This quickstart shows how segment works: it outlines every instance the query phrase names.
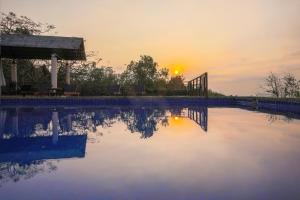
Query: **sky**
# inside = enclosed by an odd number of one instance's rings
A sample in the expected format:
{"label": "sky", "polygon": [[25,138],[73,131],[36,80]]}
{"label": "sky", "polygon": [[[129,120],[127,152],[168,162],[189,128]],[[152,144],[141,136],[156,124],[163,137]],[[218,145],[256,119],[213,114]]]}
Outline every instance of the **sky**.
{"label": "sky", "polygon": [[278,74],[293,73],[299,80],[300,76],[300,0],[149,0],[25,0],[0,0],[0,10],[5,13],[12,11],[19,15],[24,15],[36,21],[54,24],[56,29],[52,35],[84,37],[86,51],[94,51],[103,59],[99,65],[112,66],[117,73],[123,71],[131,60],[138,60],[140,55],[149,55],[153,57],[160,67],[168,67],[172,76],[177,71],[188,80],[208,71],[209,88],[230,95],[254,95],[261,94],[264,79],[271,71]]}

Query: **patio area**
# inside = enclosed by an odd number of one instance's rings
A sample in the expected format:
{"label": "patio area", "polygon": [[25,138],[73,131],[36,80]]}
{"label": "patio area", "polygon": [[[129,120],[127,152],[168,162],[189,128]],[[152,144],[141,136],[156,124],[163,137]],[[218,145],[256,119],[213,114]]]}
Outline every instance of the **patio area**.
{"label": "patio area", "polygon": [[[80,95],[70,87],[71,81],[70,77],[71,67],[68,63],[68,61],[73,61],[86,60],[86,57],[83,38],[75,37],[45,36],[36,35],[6,34],[1,34],[0,46],[1,50],[0,71],[0,96],[2,92],[1,88],[5,87],[11,94],[20,94],[25,95],[29,94],[34,95],[38,95],[29,85],[20,85],[18,82],[18,68],[23,67],[18,65],[18,60],[50,60],[51,83],[51,87],[46,89],[38,94],[52,95],[61,95],[63,94],[69,96],[76,95]],[[58,86],[57,80],[58,66],[58,60],[62,60],[66,61],[66,66],[65,86]],[[8,81],[3,75],[2,59],[12,59],[11,72],[11,80]]]}

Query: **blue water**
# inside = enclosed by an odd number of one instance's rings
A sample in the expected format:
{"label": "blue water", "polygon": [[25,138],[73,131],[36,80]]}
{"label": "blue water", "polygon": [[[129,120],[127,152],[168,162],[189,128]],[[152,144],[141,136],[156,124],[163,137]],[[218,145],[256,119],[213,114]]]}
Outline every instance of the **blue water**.
{"label": "blue water", "polygon": [[122,107],[0,107],[0,199],[129,199],[252,199],[300,199],[300,123],[299,116],[260,112],[236,108],[190,107]]}

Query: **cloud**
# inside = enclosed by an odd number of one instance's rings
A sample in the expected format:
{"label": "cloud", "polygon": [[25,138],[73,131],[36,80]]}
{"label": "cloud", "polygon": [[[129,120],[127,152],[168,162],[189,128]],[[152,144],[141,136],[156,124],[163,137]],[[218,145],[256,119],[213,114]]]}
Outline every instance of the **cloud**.
{"label": "cloud", "polygon": [[295,51],[289,54],[290,57],[299,57],[300,59],[300,50],[296,50],[298,51]]}

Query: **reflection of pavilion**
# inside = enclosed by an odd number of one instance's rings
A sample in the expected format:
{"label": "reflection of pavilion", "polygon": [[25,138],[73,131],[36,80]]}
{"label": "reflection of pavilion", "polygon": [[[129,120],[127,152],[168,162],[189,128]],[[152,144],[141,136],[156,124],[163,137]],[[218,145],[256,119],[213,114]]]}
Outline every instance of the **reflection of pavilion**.
{"label": "reflection of pavilion", "polygon": [[[33,109],[27,108],[25,109],[13,108],[0,110],[0,163],[7,162],[25,163],[37,160],[66,158],[81,157],[85,157],[85,152],[87,137],[85,134],[79,135],[68,133],[59,135],[60,128],[58,112],[56,110],[46,109]],[[70,130],[72,129],[72,123],[71,118],[66,115],[66,117],[70,119],[65,126]]]}
{"label": "reflection of pavilion", "polygon": [[85,151],[87,136],[85,135],[79,135],[77,136],[60,136],[57,142],[54,145],[52,137],[47,136],[19,138],[15,138],[7,139],[0,140],[0,163],[5,162],[12,162],[25,163],[30,162],[35,160],[56,159],[66,158],[81,157],[85,157]]}

